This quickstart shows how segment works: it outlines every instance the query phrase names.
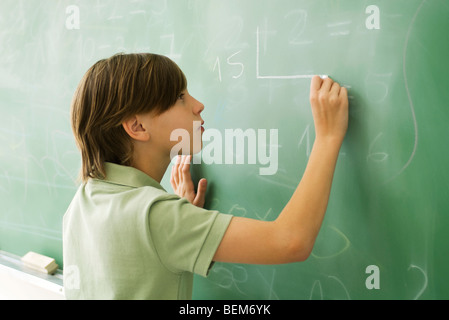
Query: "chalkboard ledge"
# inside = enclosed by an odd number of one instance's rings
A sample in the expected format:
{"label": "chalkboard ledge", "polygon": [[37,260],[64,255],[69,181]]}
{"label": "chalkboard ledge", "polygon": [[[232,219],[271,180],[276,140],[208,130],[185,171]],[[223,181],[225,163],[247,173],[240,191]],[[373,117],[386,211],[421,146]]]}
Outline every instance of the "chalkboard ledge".
{"label": "chalkboard ledge", "polygon": [[64,299],[63,284],[63,275],[62,270],[58,269],[54,275],[50,275],[38,272],[24,266],[19,256],[0,250],[0,277],[2,285],[0,289],[0,298],[11,299]]}

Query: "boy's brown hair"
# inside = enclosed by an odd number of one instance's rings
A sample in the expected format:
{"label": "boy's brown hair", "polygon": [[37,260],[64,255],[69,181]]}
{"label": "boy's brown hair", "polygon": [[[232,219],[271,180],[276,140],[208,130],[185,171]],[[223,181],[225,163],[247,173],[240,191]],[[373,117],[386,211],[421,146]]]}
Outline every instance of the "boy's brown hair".
{"label": "boy's brown hair", "polygon": [[171,60],[164,56],[147,53],[141,54],[118,54],[106,59],[101,60],[94,64],[86,73],[80,82],[75,92],[71,106],[71,122],[77,145],[81,152],[82,160],[81,179],[86,182],[88,178],[95,178],[102,179],[106,177],[104,162],[110,162],[123,165],[130,165],[132,160],[133,146],[131,139],[124,129],[122,123],[133,115],[151,112],[155,115],[161,114],[175,104],[179,95],[188,86],[185,76],[179,67]]}

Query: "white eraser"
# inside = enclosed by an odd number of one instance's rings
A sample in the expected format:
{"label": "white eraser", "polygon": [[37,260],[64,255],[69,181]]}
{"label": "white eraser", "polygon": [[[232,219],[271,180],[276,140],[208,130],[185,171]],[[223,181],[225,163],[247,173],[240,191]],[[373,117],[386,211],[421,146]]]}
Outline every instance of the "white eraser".
{"label": "white eraser", "polygon": [[58,266],[55,261],[55,259],[30,251],[24,256],[21,259],[24,264],[24,265],[37,271],[44,272],[42,273],[52,274],[57,270]]}

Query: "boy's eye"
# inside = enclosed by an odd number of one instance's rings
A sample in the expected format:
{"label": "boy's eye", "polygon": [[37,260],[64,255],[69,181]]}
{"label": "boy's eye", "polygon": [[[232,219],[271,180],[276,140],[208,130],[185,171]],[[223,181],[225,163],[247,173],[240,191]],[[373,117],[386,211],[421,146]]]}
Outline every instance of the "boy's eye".
{"label": "boy's eye", "polygon": [[178,97],[178,99],[183,99],[185,94],[183,93],[181,93]]}

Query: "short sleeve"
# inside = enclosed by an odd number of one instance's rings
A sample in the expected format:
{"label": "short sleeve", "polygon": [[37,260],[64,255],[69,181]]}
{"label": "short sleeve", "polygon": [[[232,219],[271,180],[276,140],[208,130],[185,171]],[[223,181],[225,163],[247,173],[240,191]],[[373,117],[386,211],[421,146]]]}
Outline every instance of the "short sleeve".
{"label": "short sleeve", "polygon": [[149,222],[150,236],[159,257],[164,266],[171,271],[177,273],[186,271],[198,274],[198,275],[207,276],[214,255],[230,222],[232,215],[224,214],[214,211],[208,210],[195,206],[183,198],[172,198],[168,199],[156,201],[151,207],[149,213]]}

